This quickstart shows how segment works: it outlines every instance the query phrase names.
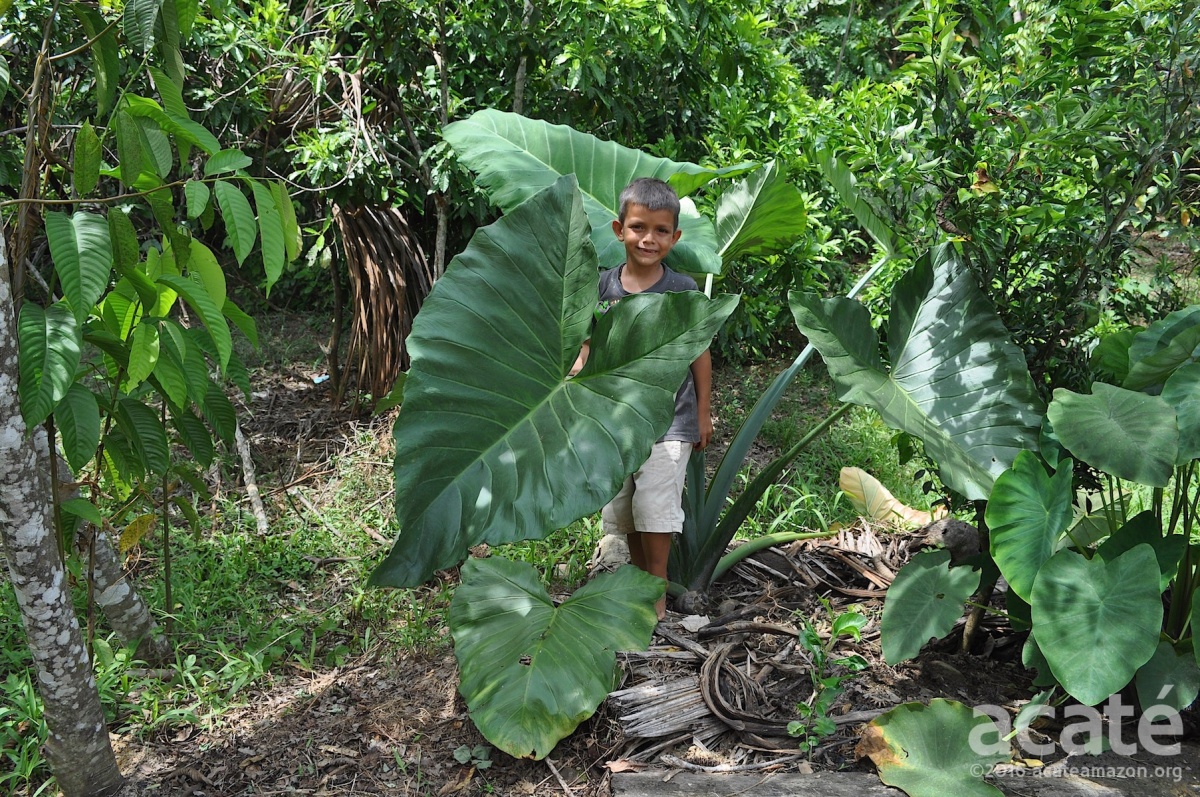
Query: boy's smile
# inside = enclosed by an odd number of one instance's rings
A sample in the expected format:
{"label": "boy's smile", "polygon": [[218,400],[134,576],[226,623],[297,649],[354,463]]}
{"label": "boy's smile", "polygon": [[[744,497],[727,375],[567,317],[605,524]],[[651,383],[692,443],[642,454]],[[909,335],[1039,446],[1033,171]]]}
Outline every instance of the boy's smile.
{"label": "boy's smile", "polygon": [[643,205],[629,204],[626,209],[624,224],[619,220],[613,221],[613,230],[617,237],[625,245],[627,264],[641,271],[655,268],[664,260],[681,235],[681,231],[675,227],[674,213],[670,210],[650,210]]}

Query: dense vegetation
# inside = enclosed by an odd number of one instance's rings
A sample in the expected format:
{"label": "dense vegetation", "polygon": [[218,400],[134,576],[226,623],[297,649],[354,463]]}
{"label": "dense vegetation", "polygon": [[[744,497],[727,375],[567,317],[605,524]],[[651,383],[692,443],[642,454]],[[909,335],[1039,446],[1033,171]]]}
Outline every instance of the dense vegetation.
{"label": "dense vegetation", "polygon": [[[351,457],[336,462],[344,493],[303,548],[243,536],[240,510],[211,482],[239,469],[233,389],[251,393],[259,330],[250,315],[316,312],[334,317],[332,337],[304,355],[356,409],[374,406],[411,362],[402,344],[428,291],[477,230],[514,211],[466,148],[443,130],[484,110],[512,111],[692,168],[697,218],[712,219],[785,196],[792,226],[786,246],[744,247],[715,268],[715,291],[742,295],[716,336],[716,352],[729,370],[793,359],[810,337],[829,361],[848,338],[902,351],[923,299],[914,285],[934,246],[950,241],[955,271],[973,282],[972,304],[1020,385],[1021,440],[1043,460],[998,455],[984,471],[921,422],[887,416],[903,449],[920,454],[904,471],[887,458],[888,479],[907,483],[921,460],[942,470],[933,490],[981,521],[989,493],[1035,492],[1062,513],[1072,487],[1144,483],[1160,537],[1186,539],[1195,527],[1195,314],[1167,315],[1197,298],[1196,253],[1200,12],[1194,2],[929,2],[900,7],[815,0],[444,2],[297,4],[134,0],[120,7],[38,1],[7,5],[0,21],[0,206],[14,308],[20,308],[22,415],[31,428],[45,421],[81,494],[58,504],[59,546],[75,583],[109,721],[142,732],[213,716],[281,660],[330,666],[377,644],[387,618],[403,618],[384,643],[397,649],[441,643],[444,588],[381,592],[364,587],[371,562],[353,565],[325,615],[307,608],[275,618],[259,595],[315,559],[379,552],[337,536],[354,517],[386,530],[373,471]],[[813,453],[801,439],[821,418],[786,413],[791,379],[814,385],[803,354],[758,396],[735,395],[748,421],[714,479],[716,495],[689,518],[715,540],[776,530],[781,515],[794,528],[818,529],[849,510],[833,496],[832,473],[891,446],[874,416],[853,413]],[[107,635],[87,586],[95,568],[79,539],[111,529],[142,561],[135,582],[170,633],[179,683],[139,683],[140,704],[127,698],[132,652]],[[0,785],[42,794],[53,786],[38,750],[46,730],[16,622],[5,622],[1,668]],[[1176,422],[1173,454],[1147,471],[1092,451],[1071,433],[1111,386],[1153,398],[1158,427]],[[1058,552],[1067,527],[1031,531],[1027,517],[990,505],[986,521],[1036,540],[1045,557],[1014,560],[1002,544],[989,553],[1038,618],[1038,569],[1096,569],[1133,546],[1102,548],[1079,563]],[[597,530],[584,506],[546,507],[548,539],[514,546],[549,581],[577,582]],[[1195,575],[1177,559],[1160,586],[1177,590],[1164,624],[1166,650],[1138,637],[1110,657],[1176,659],[1185,646]],[[859,330],[820,319],[820,296],[842,295],[872,266]],[[1075,697],[1101,699],[1130,680],[1095,683],[1035,651],[1030,660]],[[837,387],[842,399],[876,407],[896,385],[880,362],[880,383]],[[780,456],[757,484],[742,459],[759,430]],[[1122,502],[1106,519],[1113,539],[1136,515]],[[420,563],[421,577],[462,558],[437,542],[442,559]],[[713,554],[683,586],[702,589],[721,551]],[[1044,409],[1059,437],[1038,434]],[[5,585],[3,614],[19,614]],[[723,515],[728,494],[747,496]],[[746,176],[743,162],[772,164]],[[893,484],[912,501],[916,484]],[[857,452],[846,435],[872,440]]]}

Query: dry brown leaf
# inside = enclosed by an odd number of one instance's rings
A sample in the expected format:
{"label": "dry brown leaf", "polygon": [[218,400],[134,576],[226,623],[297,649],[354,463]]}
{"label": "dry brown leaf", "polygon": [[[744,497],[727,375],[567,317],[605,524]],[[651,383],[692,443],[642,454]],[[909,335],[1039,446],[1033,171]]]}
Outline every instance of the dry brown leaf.
{"label": "dry brown leaf", "polygon": [[856,756],[860,759],[865,757],[870,758],[877,767],[897,763],[899,759],[895,750],[887,743],[883,730],[873,723],[867,723],[860,732],[860,740],[855,748]]}
{"label": "dry brown leaf", "polygon": [[603,765],[612,773],[633,772],[641,771],[646,768],[646,765],[625,759],[619,759],[607,762]]}

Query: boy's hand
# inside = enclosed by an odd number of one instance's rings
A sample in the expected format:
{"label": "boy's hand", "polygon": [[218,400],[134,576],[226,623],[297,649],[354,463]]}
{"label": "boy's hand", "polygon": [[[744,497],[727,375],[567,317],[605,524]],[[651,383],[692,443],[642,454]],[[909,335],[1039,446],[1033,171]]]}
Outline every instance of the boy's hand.
{"label": "boy's hand", "polygon": [[713,436],[714,429],[711,416],[704,414],[699,419],[699,428],[700,440],[694,444],[694,450],[704,450],[709,444]]}

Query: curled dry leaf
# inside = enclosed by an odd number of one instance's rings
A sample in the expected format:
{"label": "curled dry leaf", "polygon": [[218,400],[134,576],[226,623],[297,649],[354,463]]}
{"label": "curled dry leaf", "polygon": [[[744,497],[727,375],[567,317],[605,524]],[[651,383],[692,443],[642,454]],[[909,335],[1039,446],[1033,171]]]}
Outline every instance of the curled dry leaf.
{"label": "curled dry leaf", "polygon": [[647,765],[625,759],[619,759],[607,762],[604,765],[606,769],[615,774],[625,772],[637,772],[645,769]]}
{"label": "curled dry leaf", "polygon": [[909,507],[898,500],[875,477],[858,467],[845,467],[840,470],[839,487],[847,496],[857,511],[865,517],[878,521],[889,521],[916,528],[926,525],[945,515],[945,508],[939,508],[933,513],[919,510]]}

